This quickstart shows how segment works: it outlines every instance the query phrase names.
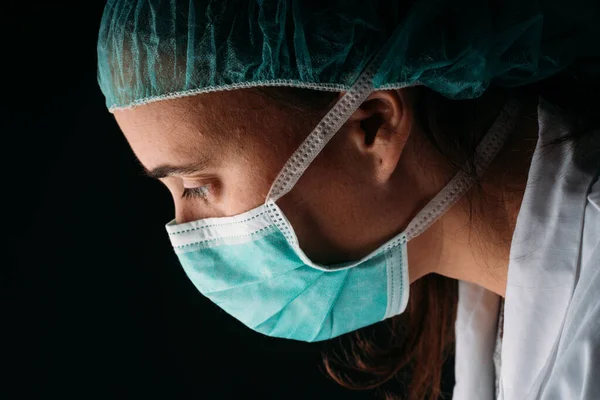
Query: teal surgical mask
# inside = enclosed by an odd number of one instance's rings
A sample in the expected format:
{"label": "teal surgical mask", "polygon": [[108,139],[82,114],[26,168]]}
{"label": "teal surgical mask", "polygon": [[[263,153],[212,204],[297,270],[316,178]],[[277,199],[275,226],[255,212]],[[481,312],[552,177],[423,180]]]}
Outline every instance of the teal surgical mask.
{"label": "teal surgical mask", "polygon": [[[240,215],[221,218],[209,218],[182,224],[168,223],[166,227],[172,244],[187,275],[201,293],[249,327],[266,335],[311,342],[329,339],[375,323],[399,314],[405,310],[409,296],[407,242],[423,232],[451,207],[471,186],[472,180],[460,171],[439,194],[410,222],[405,230],[360,260],[336,265],[320,265],[311,261],[301,249],[293,228],[276,201],[290,191],[310,164],[338,130],[373,90],[371,83],[372,72],[368,69],[330,111],[300,146],[287,162],[273,184],[264,204]],[[508,105],[478,147],[478,169],[483,170],[498,152],[510,130],[509,121],[516,108]]]}

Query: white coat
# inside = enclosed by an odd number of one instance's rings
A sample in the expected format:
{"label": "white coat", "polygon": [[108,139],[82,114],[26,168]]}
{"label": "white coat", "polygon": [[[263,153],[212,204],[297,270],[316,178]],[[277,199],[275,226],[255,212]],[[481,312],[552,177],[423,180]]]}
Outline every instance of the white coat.
{"label": "white coat", "polygon": [[[539,137],[529,172],[527,184],[511,244],[504,312],[499,400],[515,400],[528,399],[559,400],[600,399],[600,183],[597,172],[583,172],[574,162],[574,153],[568,143],[542,150],[542,145],[566,133],[567,125],[561,118],[551,113],[544,102],[540,101],[538,108]],[[455,400],[495,400],[495,374],[493,354],[496,337],[500,297],[474,284],[462,281],[459,285],[459,299],[456,325]]]}

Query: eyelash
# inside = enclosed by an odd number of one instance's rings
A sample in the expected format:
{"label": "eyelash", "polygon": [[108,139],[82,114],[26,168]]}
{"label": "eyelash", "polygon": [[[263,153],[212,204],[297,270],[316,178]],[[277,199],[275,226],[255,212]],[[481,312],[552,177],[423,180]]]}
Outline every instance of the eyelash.
{"label": "eyelash", "polygon": [[181,198],[186,199],[200,199],[207,200],[208,194],[208,185],[207,185],[195,188],[184,188]]}

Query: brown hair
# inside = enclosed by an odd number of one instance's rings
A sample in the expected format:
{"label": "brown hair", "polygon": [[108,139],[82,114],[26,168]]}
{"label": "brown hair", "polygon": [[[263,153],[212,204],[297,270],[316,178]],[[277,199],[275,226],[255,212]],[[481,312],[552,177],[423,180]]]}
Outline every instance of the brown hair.
{"label": "brown hair", "polygon": [[[344,387],[363,390],[378,388],[388,399],[399,398],[394,393],[406,393],[409,400],[436,399],[442,395],[442,371],[445,363],[451,363],[454,346],[454,327],[458,294],[457,281],[442,276],[430,274],[413,283],[407,310],[402,314],[380,323],[343,336],[339,341],[341,350],[331,350],[323,354],[324,366],[330,377]],[[485,96],[518,97],[528,96],[543,97],[574,128],[555,143],[571,140],[576,152],[580,152],[581,168],[596,174],[600,166],[600,152],[598,122],[593,116],[595,105],[599,104],[600,92],[598,82],[580,81],[575,85],[572,73],[566,72],[537,84],[513,90],[490,89],[482,98],[467,100],[451,100],[424,87],[412,87],[416,118],[425,136],[444,158],[457,168],[466,162],[469,167],[468,171],[478,184],[473,158],[481,133],[482,107],[486,107]],[[260,92],[288,105],[308,111],[326,111],[339,95],[295,88],[262,88]]]}
{"label": "brown hair", "polygon": [[352,389],[383,389],[388,399],[397,398],[393,393],[408,393],[410,399],[439,398],[441,393],[442,367],[453,351],[454,335],[454,324],[457,300],[457,281],[438,275],[430,274],[412,283],[408,307],[404,313],[372,327],[367,327],[350,335],[349,344],[345,345],[348,350],[342,350],[342,356],[333,352],[322,354],[326,372],[340,385]]}

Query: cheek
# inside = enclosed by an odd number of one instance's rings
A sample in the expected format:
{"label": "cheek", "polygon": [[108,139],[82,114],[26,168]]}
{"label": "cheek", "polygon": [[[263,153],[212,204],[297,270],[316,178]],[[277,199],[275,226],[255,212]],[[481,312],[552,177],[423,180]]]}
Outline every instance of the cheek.
{"label": "cheek", "polygon": [[258,206],[264,203],[269,191],[277,176],[295,149],[295,143],[272,138],[268,141],[265,133],[265,138],[249,140],[235,153],[229,156],[225,166],[221,168],[227,201],[230,211],[239,213]]}
{"label": "cheek", "polygon": [[313,164],[305,173],[293,190],[278,203],[292,224],[303,250],[312,261],[322,264],[330,264],[359,259],[380,244],[381,236],[379,228],[368,221],[377,208],[377,202],[367,186],[359,183],[342,168],[335,168],[330,165]]}
{"label": "cheek", "polygon": [[223,213],[227,215],[236,215],[253,209],[264,203],[271,184],[267,177],[270,173],[259,166],[252,166],[242,163],[229,168],[222,174],[223,190],[222,197],[219,202]]}

